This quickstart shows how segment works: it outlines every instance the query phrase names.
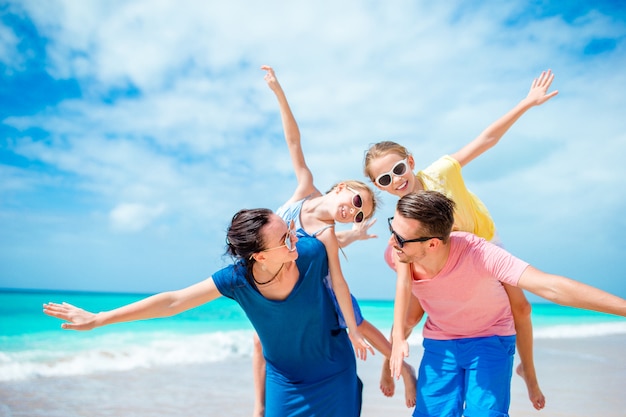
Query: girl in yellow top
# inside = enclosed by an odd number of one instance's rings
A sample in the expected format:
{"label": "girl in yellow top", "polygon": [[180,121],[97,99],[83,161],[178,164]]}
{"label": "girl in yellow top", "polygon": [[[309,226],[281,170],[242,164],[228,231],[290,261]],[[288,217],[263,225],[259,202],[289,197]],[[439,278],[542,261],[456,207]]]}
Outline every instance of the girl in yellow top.
{"label": "girl in yellow top", "polygon": [[[495,145],[513,124],[530,108],[542,104],[557,95],[558,91],[547,93],[555,76],[549,70],[541,73],[540,77],[534,80],[527,96],[508,112],[484,130],[481,134],[455,153],[444,156],[425,169],[414,175],[415,162],[413,157],[406,148],[394,142],[387,141],[374,144],[366,153],[364,164],[365,173],[379,189],[400,197],[410,193],[425,190],[439,191],[454,201],[456,206],[453,230],[470,232],[493,242],[496,240],[495,225],[485,205],[472,193],[466,188],[460,169]],[[533,338],[530,314],[531,306],[521,289],[505,285],[514,317],[517,336],[517,346],[521,361],[516,373],[522,376],[527,386],[529,397],[534,407],[539,410],[545,407],[545,398],[538,384],[533,357]],[[409,331],[420,321],[423,311],[417,300],[412,297],[407,324]],[[387,361],[384,365],[381,386],[386,386],[386,395],[393,395],[394,383]],[[391,261],[389,247],[386,254],[386,260]]]}

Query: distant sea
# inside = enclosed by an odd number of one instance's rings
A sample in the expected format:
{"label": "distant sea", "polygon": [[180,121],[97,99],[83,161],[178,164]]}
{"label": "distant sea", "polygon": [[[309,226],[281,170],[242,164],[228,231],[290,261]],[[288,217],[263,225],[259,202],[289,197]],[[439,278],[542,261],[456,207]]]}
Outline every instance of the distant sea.
{"label": "distant sea", "polygon": [[[242,310],[231,300],[222,298],[174,317],[113,325],[86,332],[67,331],[60,328],[62,321],[43,315],[42,304],[49,301],[70,303],[94,312],[111,309],[144,298],[146,294],[123,294],[0,290],[0,382],[19,381],[52,377],[75,376],[92,376],[101,373],[228,361],[234,358],[250,357],[252,328]],[[560,339],[583,338],[607,335],[626,334],[626,319],[618,317],[548,304],[533,304],[533,318],[535,339]],[[393,301],[359,300],[364,316],[385,334],[389,333],[393,315]],[[421,344],[421,328],[415,330],[409,342],[413,344]]]}

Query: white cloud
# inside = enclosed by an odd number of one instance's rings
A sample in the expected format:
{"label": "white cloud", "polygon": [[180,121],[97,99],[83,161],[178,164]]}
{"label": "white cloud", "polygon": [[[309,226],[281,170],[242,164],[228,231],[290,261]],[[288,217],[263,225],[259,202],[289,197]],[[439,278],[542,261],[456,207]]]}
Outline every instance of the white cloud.
{"label": "white cloud", "polygon": [[[110,213],[91,219],[113,225],[117,231],[146,232],[166,224],[174,228],[202,230],[212,251],[222,246],[225,223],[241,207],[264,206],[274,208],[290,196],[295,184],[282,135],[276,100],[264,84],[260,64],[274,65],[300,125],[306,155],[320,189],[342,178],[362,178],[362,153],[371,142],[389,138],[406,144],[423,166],[465,144],[525,95],[532,79],[543,69],[554,69],[559,97],[523,116],[497,147],[465,169],[471,186],[496,211],[499,229],[518,231],[518,216],[531,216],[536,225],[559,230],[584,221],[601,201],[607,213],[624,207],[624,166],[618,159],[625,147],[625,85],[624,23],[615,17],[593,12],[571,24],[559,16],[536,20],[522,14],[526,2],[464,6],[464,2],[397,2],[381,4],[354,2],[248,2],[98,1],[67,1],[20,1],[46,42],[46,67],[54,78],[76,78],[83,95],[26,115],[8,117],[3,122],[21,132],[6,148],[45,167],[4,170],[12,177],[5,183],[22,184],[24,192],[49,187],[51,169],[55,178],[67,175],[72,192],[88,202],[88,213]],[[596,56],[584,56],[582,51],[592,38],[616,38],[617,51]],[[372,295],[367,283],[355,283],[357,293]],[[38,140],[30,134],[32,128],[40,129],[50,136]],[[522,233],[515,233],[510,243],[529,241]],[[394,208],[391,200],[378,216],[382,219]],[[385,240],[384,222],[378,222],[377,233]],[[127,97],[123,92],[132,87],[136,93]],[[11,57],[14,63],[26,57]]]}
{"label": "white cloud", "polygon": [[165,206],[151,207],[135,203],[121,203],[111,210],[109,216],[113,229],[122,232],[136,232],[142,230],[157,219],[165,212]]}
{"label": "white cloud", "polygon": [[19,71],[22,67],[24,61],[19,53],[18,54],[17,48],[19,40],[12,29],[0,23],[0,60],[5,68],[5,75],[12,75],[15,71]]}

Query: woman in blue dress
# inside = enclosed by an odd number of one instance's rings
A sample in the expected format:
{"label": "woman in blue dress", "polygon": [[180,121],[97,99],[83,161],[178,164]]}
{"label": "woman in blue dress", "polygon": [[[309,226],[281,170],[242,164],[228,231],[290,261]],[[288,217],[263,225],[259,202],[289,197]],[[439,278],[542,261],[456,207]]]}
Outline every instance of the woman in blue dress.
{"label": "woman in blue dress", "polygon": [[267,363],[266,398],[266,417],[301,416],[321,416],[342,417],[359,416],[361,405],[361,384],[357,376],[355,356],[346,331],[339,326],[333,302],[323,282],[328,272],[328,262],[324,245],[315,238],[296,238],[292,224],[288,225],[269,209],[240,210],[233,218],[227,233],[228,253],[235,258],[235,263],[215,273],[212,277],[184,289],[161,293],[116,309],[95,314],[66,303],[49,303],[44,305],[44,313],[66,321],[61,328],[76,330],[88,330],[115,323],[171,316],[225,296],[238,302],[253,325],[262,342]]}

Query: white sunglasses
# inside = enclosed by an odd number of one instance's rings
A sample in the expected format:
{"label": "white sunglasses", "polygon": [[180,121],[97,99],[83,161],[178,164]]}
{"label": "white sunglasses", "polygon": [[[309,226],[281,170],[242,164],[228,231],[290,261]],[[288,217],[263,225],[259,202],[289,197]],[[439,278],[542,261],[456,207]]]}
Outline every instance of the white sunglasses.
{"label": "white sunglasses", "polygon": [[401,176],[405,174],[409,168],[408,162],[408,158],[406,158],[400,161],[399,161],[394,165],[390,171],[381,174],[375,179],[375,183],[382,187],[386,187],[392,184],[392,175]]}

